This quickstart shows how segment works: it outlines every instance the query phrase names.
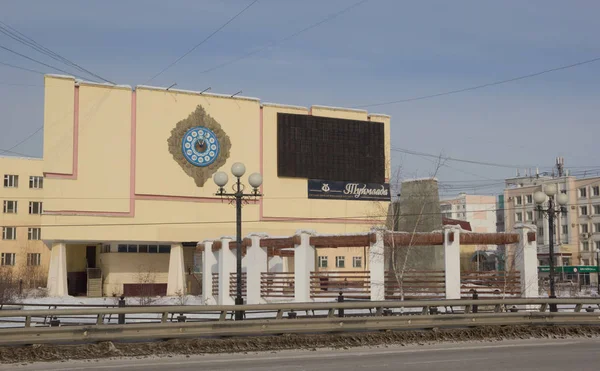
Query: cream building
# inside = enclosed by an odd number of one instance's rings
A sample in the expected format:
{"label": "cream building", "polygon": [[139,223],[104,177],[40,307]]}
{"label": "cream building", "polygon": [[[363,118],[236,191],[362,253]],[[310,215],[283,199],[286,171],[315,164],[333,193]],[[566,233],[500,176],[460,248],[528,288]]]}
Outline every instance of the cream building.
{"label": "cream building", "polygon": [[[143,285],[152,285],[157,293],[172,295],[186,289],[186,274],[198,269],[198,257],[194,257],[196,242],[235,235],[235,209],[228,200],[215,195],[217,188],[211,178],[215,171],[225,171],[232,181],[231,164],[244,161],[247,171],[241,182],[247,185],[247,174],[257,172],[263,175],[262,196],[243,206],[243,235],[258,231],[273,236],[294,234],[299,229],[310,229],[331,234],[368,231],[379,219],[370,217],[379,210],[387,210],[388,200],[365,201],[363,196],[340,198],[313,198],[308,193],[329,191],[336,181],[364,181],[360,179],[335,179],[335,171],[321,183],[321,190],[308,190],[311,177],[302,177],[302,171],[340,164],[335,169],[346,170],[343,156],[320,158],[329,148],[322,146],[304,160],[290,160],[287,155],[300,153],[313,144],[301,136],[282,144],[278,125],[289,120],[324,122],[323,130],[312,128],[314,138],[327,138],[334,143],[338,136],[326,132],[327,125],[338,125],[339,118],[364,134],[349,134],[345,140],[367,143],[372,139],[367,132],[376,130],[382,141],[368,147],[356,146],[356,153],[367,150],[381,153],[381,171],[377,179],[382,191],[389,180],[390,138],[390,117],[359,110],[314,106],[310,108],[264,103],[260,99],[144,86],[116,86],[79,81],[67,76],[46,75],[45,80],[44,149],[44,188],[43,239],[52,251],[48,283],[52,295],[89,294],[90,287],[104,295],[133,294]],[[351,266],[354,256],[364,256],[352,251],[344,253],[346,267]],[[370,172],[369,166],[356,164],[357,171]],[[202,140],[188,136],[198,132]],[[327,264],[335,264],[335,254]]]}
{"label": "cream building", "polygon": [[43,163],[41,159],[29,158],[0,157],[0,173],[3,183],[0,189],[0,199],[2,203],[2,214],[0,214],[0,226],[2,230],[2,237],[0,244],[1,265],[0,270],[3,274],[8,274],[15,279],[23,279],[25,287],[31,287],[37,285],[43,285],[48,268],[49,256],[49,251],[42,241],[41,216],[43,209],[43,194],[44,190]]}

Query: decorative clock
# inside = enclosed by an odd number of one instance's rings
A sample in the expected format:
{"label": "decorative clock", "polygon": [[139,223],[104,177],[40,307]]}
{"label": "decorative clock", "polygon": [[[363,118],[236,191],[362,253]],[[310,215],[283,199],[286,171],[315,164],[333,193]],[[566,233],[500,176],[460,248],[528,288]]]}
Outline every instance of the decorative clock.
{"label": "decorative clock", "polygon": [[195,166],[204,167],[210,165],[218,158],[220,150],[219,140],[213,131],[203,126],[198,126],[188,130],[182,138],[182,152],[186,160]]}
{"label": "decorative clock", "polygon": [[219,123],[214,118],[207,114],[202,106],[198,105],[194,111],[186,118],[178,122],[171,131],[171,135],[167,140],[168,149],[174,159],[185,173],[193,179],[198,187],[202,187],[220,167],[224,165],[230,155],[231,141]]}

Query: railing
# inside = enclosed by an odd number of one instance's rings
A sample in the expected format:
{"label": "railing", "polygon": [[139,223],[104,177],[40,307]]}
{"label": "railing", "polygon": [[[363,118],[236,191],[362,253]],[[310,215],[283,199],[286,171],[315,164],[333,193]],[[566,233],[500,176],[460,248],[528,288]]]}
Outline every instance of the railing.
{"label": "railing", "polygon": [[[325,303],[284,303],[259,305],[131,307],[99,309],[31,310],[12,310],[0,311],[0,321],[4,323],[10,322],[9,327],[0,328],[0,345],[33,344],[60,342],[124,341],[135,340],[168,339],[186,337],[250,336],[275,334],[316,333],[419,329],[508,325],[600,325],[600,299],[522,299],[446,300]],[[236,310],[244,311],[246,321],[229,320]],[[124,315],[124,324],[114,324],[119,314]],[[560,312],[547,312],[551,304],[556,304]]]}
{"label": "railing", "polygon": [[515,297],[521,297],[520,272],[516,271],[490,271],[486,272],[480,271],[463,271],[461,274],[461,297],[471,297],[475,290],[480,297],[504,297],[508,296]]}
{"label": "railing", "polygon": [[402,272],[386,272],[385,279],[385,300],[394,300],[433,299],[441,299],[445,297],[445,271],[424,271],[409,270]]}
{"label": "railing", "polygon": [[295,288],[294,272],[261,272],[261,297],[266,298],[294,298]]}
{"label": "railing", "polygon": [[[231,272],[230,274],[229,289],[230,296],[235,297],[237,296],[237,273],[235,272]],[[242,296],[246,296],[247,291],[246,276],[246,272],[242,272]]]}
{"label": "railing", "polygon": [[212,292],[213,296],[217,297],[219,293],[219,273],[212,273]]}
{"label": "railing", "polygon": [[311,272],[311,298],[333,298],[338,297],[339,293],[343,292],[344,298],[355,299],[370,299],[370,271],[322,272]]}

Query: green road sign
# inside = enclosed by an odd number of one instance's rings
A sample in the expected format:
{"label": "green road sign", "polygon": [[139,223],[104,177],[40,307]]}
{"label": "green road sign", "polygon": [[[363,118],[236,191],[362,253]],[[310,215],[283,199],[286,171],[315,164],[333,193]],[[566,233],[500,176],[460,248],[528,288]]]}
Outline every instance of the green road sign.
{"label": "green road sign", "polygon": [[[598,273],[598,266],[556,266],[555,269],[555,273]],[[538,272],[543,273],[549,273],[549,266],[538,266]]]}

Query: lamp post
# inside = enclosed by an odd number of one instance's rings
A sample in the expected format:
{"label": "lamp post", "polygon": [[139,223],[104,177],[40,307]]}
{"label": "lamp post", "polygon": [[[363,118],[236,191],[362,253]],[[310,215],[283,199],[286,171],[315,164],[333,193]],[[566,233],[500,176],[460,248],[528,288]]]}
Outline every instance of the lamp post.
{"label": "lamp post", "polygon": [[[237,179],[232,188],[234,193],[227,193],[224,188],[228,181],[228,175],[224,172],[216,172],[213,178],[215,183],[219,188],[216,195],[223,197],[230,197],[235,200],[236,208],[236,243],[237,247],[236,254],[236,292],[235,305],[243,305],[244,302],[242,294],[242,241],[241,237],[242,231],[242,203],[244,198],[251,197],[255,198],[262,196],[259,192],[259,188],[262,183],[262,177],[260,173],[254,173],[249,176],[248,181],[253,189],[251,193],[244,193],[244,186],[241,182],[241,177],[246,173],[245,164],[237,162],[232,165],[231,172]],[[244,312],[237,309],[235,313],[235,320],[243,320]],[[228,279],[226,276],[221,279]]]}
{"label": "lamp post", "polygon": [[[545,187],[543,192],[539,191],[535,192],[534,197],[539,213],[543,213],[548,216],[549,232],[549,270],[550,292],[549,298],[553,299],[556,298],[554,276],[554,227],[555,217],[559,214],[566,214],[566,208],[565,206],[568,202],[568,196],[563,193],[557,194],[558,190],[556,184],[550,184]],[[550,304],[550,312],[557,312],[557,308],[556,304]],[[547,201],[547,209],[542,205]]]}
{"label": "lamp post", "polygon": [[596,256],[597,274],[597,294],[600,295],[600,248],[597,248],[596,251]]}

